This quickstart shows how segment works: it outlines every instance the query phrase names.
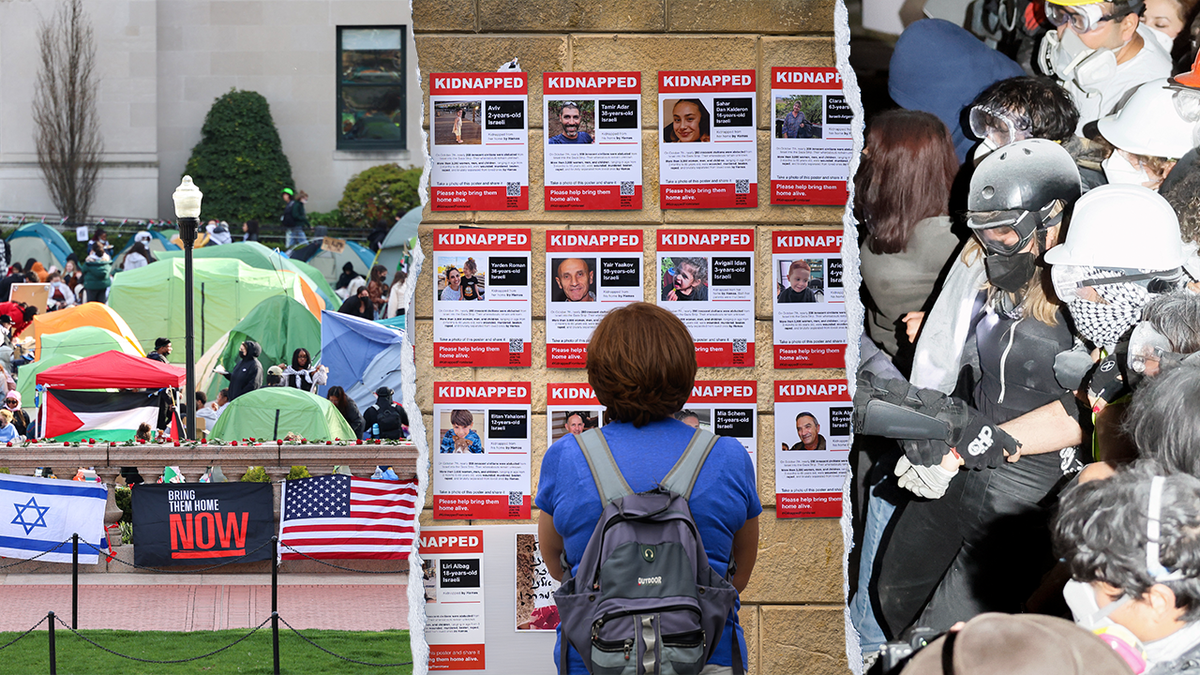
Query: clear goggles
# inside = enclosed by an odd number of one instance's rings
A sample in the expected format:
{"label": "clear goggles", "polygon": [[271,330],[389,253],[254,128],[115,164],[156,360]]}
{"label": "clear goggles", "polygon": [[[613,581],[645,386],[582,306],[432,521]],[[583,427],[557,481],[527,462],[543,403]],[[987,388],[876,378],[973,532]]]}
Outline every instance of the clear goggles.
{"label": "clear goggles", "polygon": [[1200,120],[1200,91],[1178,85],[1169,85],[1167,88],[1174,90],[1172,97],[1172,102],[1175,110],[1179,117],[1189,123],[1194,123]]}
{"label": "clear goggles", "polygon": [[1068,7],[1048,2],[1045,6],[1045,16],[1050,23],[1057,27],[1066,25],[1074,32],[1078,34],[1088,33],[1100,27],[1103,22],[1114,20],[1120,20],[1132,12],[1126,11],[1105,15],[1100,3]]}
{"label": "clear goggles", "polygon": [[1014,142],[1027,139],[1032,136],[1031,127],[1028,119],[1008,111],[999,110],[983,105],[976,105],[971,108],[968,115],[970,129],[975,138],[982,140],[990,140],[999,148]]}
{"label": "clear goggles", "polygon": [[1103,301],[1103,294],[1096,289],[1103,286],[1125,283],[1143,283],[1150,293],[1168,293],[1176,287],[1174,282],[1181,278],[1179,270],[1143,272],[1135,269],[1105,268],[1078,265],[1058,264],[1051,266],[1051,279],[1057,297],[1066,304],[1076,300]]}
{"label": "clear goggles", "polygon": [[1200,352],[1191,354],[1175,352],[1169,340],[1155,329],[1149,321],[1142,321],[1137,324],[1131,334],[1128,347],[1127,362],[1130,371],[1140,374],[1146,374],[1149,367],[1152,375],[1179,365],[1200,363]]}

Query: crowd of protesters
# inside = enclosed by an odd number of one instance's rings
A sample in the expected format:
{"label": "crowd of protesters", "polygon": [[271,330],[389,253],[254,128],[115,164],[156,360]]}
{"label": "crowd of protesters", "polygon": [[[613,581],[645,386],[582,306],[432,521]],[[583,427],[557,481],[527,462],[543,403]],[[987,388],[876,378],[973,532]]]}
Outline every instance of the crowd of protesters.
{"label": "crowd of protesters", "polygon": [[[903,640],[916,629],[942,634],[989,612],[1059,615],[1109,642],[1133,673],[1178,673],[1200,663],[1200,355],[1200,165],[1200,73],[1191,3],[1067,0],[1033,6],[1016,29],[1023,65],[955,24],[939,19],[917,20],[900,35],[889,70],[889,95],[899,107],[868,116],[863,153],[854,180],[866,320],[854,406],[855,563],[850,611],[866,667],[882,668],[888,641]],[[939,669],[952,640],[937,644],[943,659],[912,660],[913,673]]]}

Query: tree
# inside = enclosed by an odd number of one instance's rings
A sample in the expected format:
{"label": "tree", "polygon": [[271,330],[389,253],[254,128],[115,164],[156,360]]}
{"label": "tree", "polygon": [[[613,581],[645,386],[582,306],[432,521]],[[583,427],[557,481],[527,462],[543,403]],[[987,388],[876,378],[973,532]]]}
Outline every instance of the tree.
{"label": "tree", "polygon": [[35,143],[39,165],[52,200],[60,215],[73,223],[85,220],[94,199],[103,149],[97,105],[98,77],[96,70],[96,48],[92,25],[84,12],[82,0],[63,0],[53,18],[42,22],[38,31],[40,62],[34,97]]}
{"label": "tree", "polygon": [[203,210],[214,217],[233,221],[260,220],[265,223],[277,221],[283,207],[280,197],[282,188],[294,188],[290,163],[285,154],[266,99],[257,92],[233,89],[216,100],[208,112],[201,130],[202,139],[192,150],[185,172],[204,193]]}
{"label": "tree", "polygon": [[348,181],[338,205],[343,222],[359,227],[370,227],[380,220],[387,220],[389,224],[412,208],[420,205],[419,184],[422,172],[421,168],[403,169],[394,163],[374,166],[354,176]]}

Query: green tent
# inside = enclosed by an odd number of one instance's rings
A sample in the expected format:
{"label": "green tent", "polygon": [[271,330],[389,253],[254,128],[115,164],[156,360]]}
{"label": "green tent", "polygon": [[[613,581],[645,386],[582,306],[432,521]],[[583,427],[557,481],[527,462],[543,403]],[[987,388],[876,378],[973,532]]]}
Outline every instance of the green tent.
{"label": "green tent", "polygon": [[[36,408],[34,396],[36,376],[44,370],[81,359],[94,353],[80,354],[55,352],[52,356],[46,357],[27,365],[21,367],[19,371],[20,376],[17,386],[18,393],[20,394],[23,408]],[[31,417],[35,414],[30,412]]]}
{"label": "green tent", "polygon": [[308,440],[324,441],[355,438],[355,434],[338,410],[329,401],[311,393],[288,387],[264,387],[240,396],[227,406],[210,432],[210,437],[230,441],[250,438],[271,440],[285,438],[290,432]]}
{"label": "green tent", "polygon": [[[262,301],[273,296],[287,296],[304,304],[303,283],[298,276],[253,268],[238,260],[226,259],[199,259],[194,261],[194,284],[195,352],[198,356],[231,329]],[[174,258],[115,275],[108,303],[130,326],[147,352],[151,351],[156,337],[169,337],[176,347],[168,359],[176,364],[185,361],[184,259]]]}
{"label": "green tent", "polygon": [[[332,287],[321,272],[314,267],[303,262],[293,260],[257,242],[236,242],[230,244],[203,247],[192,252],[195,260],[220,259],[238,259],[251,267],[264,270],[287,270],[301,275],[310,281],[313,289],[323,297],[328,307],[337,297]],[[183,251],[165,251],[156,255],[161,260],[184,257]]]}
{"label": "green tent", "polygon": [[[319,359],[321,346],[321,332],[320,323],[304,305],[286,296],[276,296],[263,301],[231,330],[227,345],[218,361],[231,373],[240,359],[238,348],[245,340],[253,340],[263,347],[259,359],[265,373],[270,366],[281,363],[290,364],[293,350],[302,347],[308,350],[314,362]],[[228,385],[228,380],[222,377],[214,377],[208,389],[209,400],[215,400],[215,394],[222,388]]]}

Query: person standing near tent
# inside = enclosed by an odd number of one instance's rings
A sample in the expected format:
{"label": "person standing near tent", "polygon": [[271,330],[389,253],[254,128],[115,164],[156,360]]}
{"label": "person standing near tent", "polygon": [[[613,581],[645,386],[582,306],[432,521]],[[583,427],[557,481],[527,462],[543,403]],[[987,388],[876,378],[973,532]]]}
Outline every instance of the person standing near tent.
{"label": "person standing near tent", "polygon": [[356,435],[356,439],[362,439],[365,425],[364,419],[353,399],[349,398],[341,386],[332,386],[328,391],[327,398],[338,410]]}
{"label": "person standing near tent", "polygon": [[147,354],[147,358],[155,360],[163,363],[167,363],[167,358],[170,354],[172,350],[172,345],[171,340],[165,337],[157,337],[155,343],[155,350]]}
{"label": "person standing near tent", "polygon": [[399,440],[407,437],[409,419],[404,409],[393,401],[394,391],[385,385],[376,390],[377,401],[366,409],[363,414],[365,431],[369,431],[372,438]]}
{"label": "person standing near tent", "polygon": [[242,241],[258,241],[260,224],[255,218],[244,222],[242,228],[244,234]]}
{"label": "person standing near tent", "polygon": [[359,286],[356,295],[347,298],[343,303],[338,310],[339,313],[355,316],[369,321],[374,319],[372,305],[366,286]]}
{"label": "person standing near tent", "polygon": [[370,272],[370,280],[367,286],[368,294],[371,300],[373,315],[369,318],[374,319],[378,317],[382,317],[385,313],[386,297],[389,289],[386,280],[386,267],[377,264],[373,266]]}
{"label": "person standing near tent", "polygon": [[0,303],[0,314],[6,315],[10,317],[13,323],[11,331],[11,335],[15,338],[32,322],[34,316],[38,313],[36,307],[31,307],[22,302],[9,302]]}
{"label": "person standing near tent", "polygon": [[76,297],[72,290],[63,280],[62,274],[56,270],[48,276],[49,285],[48,310],[51,311],[62,309],[76,305]]}
{"label": "person standing near tent", "polygon": [[326,383],[327,379],[328,368],[312,363],[308,350],[304,348],[297,348],[293,353],[291,365],[279,364],[282,371],[283,385],[314,393],[317,387]]}
{"label": "person standing near tent", "polygon": [[285,204],[283,213],[281,217],[281,222],[285,232],[285,246],[289,249],[298,244],[307,243],[307,237],[304,229],[308,223],[304,205],[308,195],[301,190],[298,195],[290,188],[284,188],[280,194]]}
{"label": "person standing near tent", "polygon": [[218,365],[215,372],[225,376],[230,382],[228,398],[231,402],[241,395],[259,389],[263,383],[263,368],[257,358],[261,351],[260,345],[256,341],[248,340],[239,345],[240,361],[232,372],[226,371],[223,366]]}
{"label": "person standing near tent", "polygon": [[127,271],[144,267],[151,263],[156,261],[154,257],[146,247],[142,241],[135,241],[126,254],[122,266],[122,271]]}
{"label": "person standing near tent", "polygon": [[408,276],[406,271],[399,270],[395,273],[390,292],[387,305],[386,318],[394,318],[405,314],[408,303]]}
{"label": "person standing near tent", "polygon": [[[347,262],[343,265],[341,274],[339,277],[335,286],[335,292],[343,291],[341,289],[349,289],[351,282],[361,276],[355,271],[352,262]],[[352,293],[347,292],[346,298]]]}
{"label": "person standing near tent", "polygon": [[100,242],[94,242],[89,253],[85,260],[83,274],[83,286],[86,292],[87,302],[106,302],[111,282],[111,259]]}
{"label": "person standing near tent", "polygon": [[[64,264],[63,280],[72,291],[78,301],[82,300],[82,273],[80,270],[80,265],[76,254],[73,251],[67,258]],[[1,286],[0,289],[0,298],[6,298],[7,294]],[[0,285],[6,280],[0,279]]]}

